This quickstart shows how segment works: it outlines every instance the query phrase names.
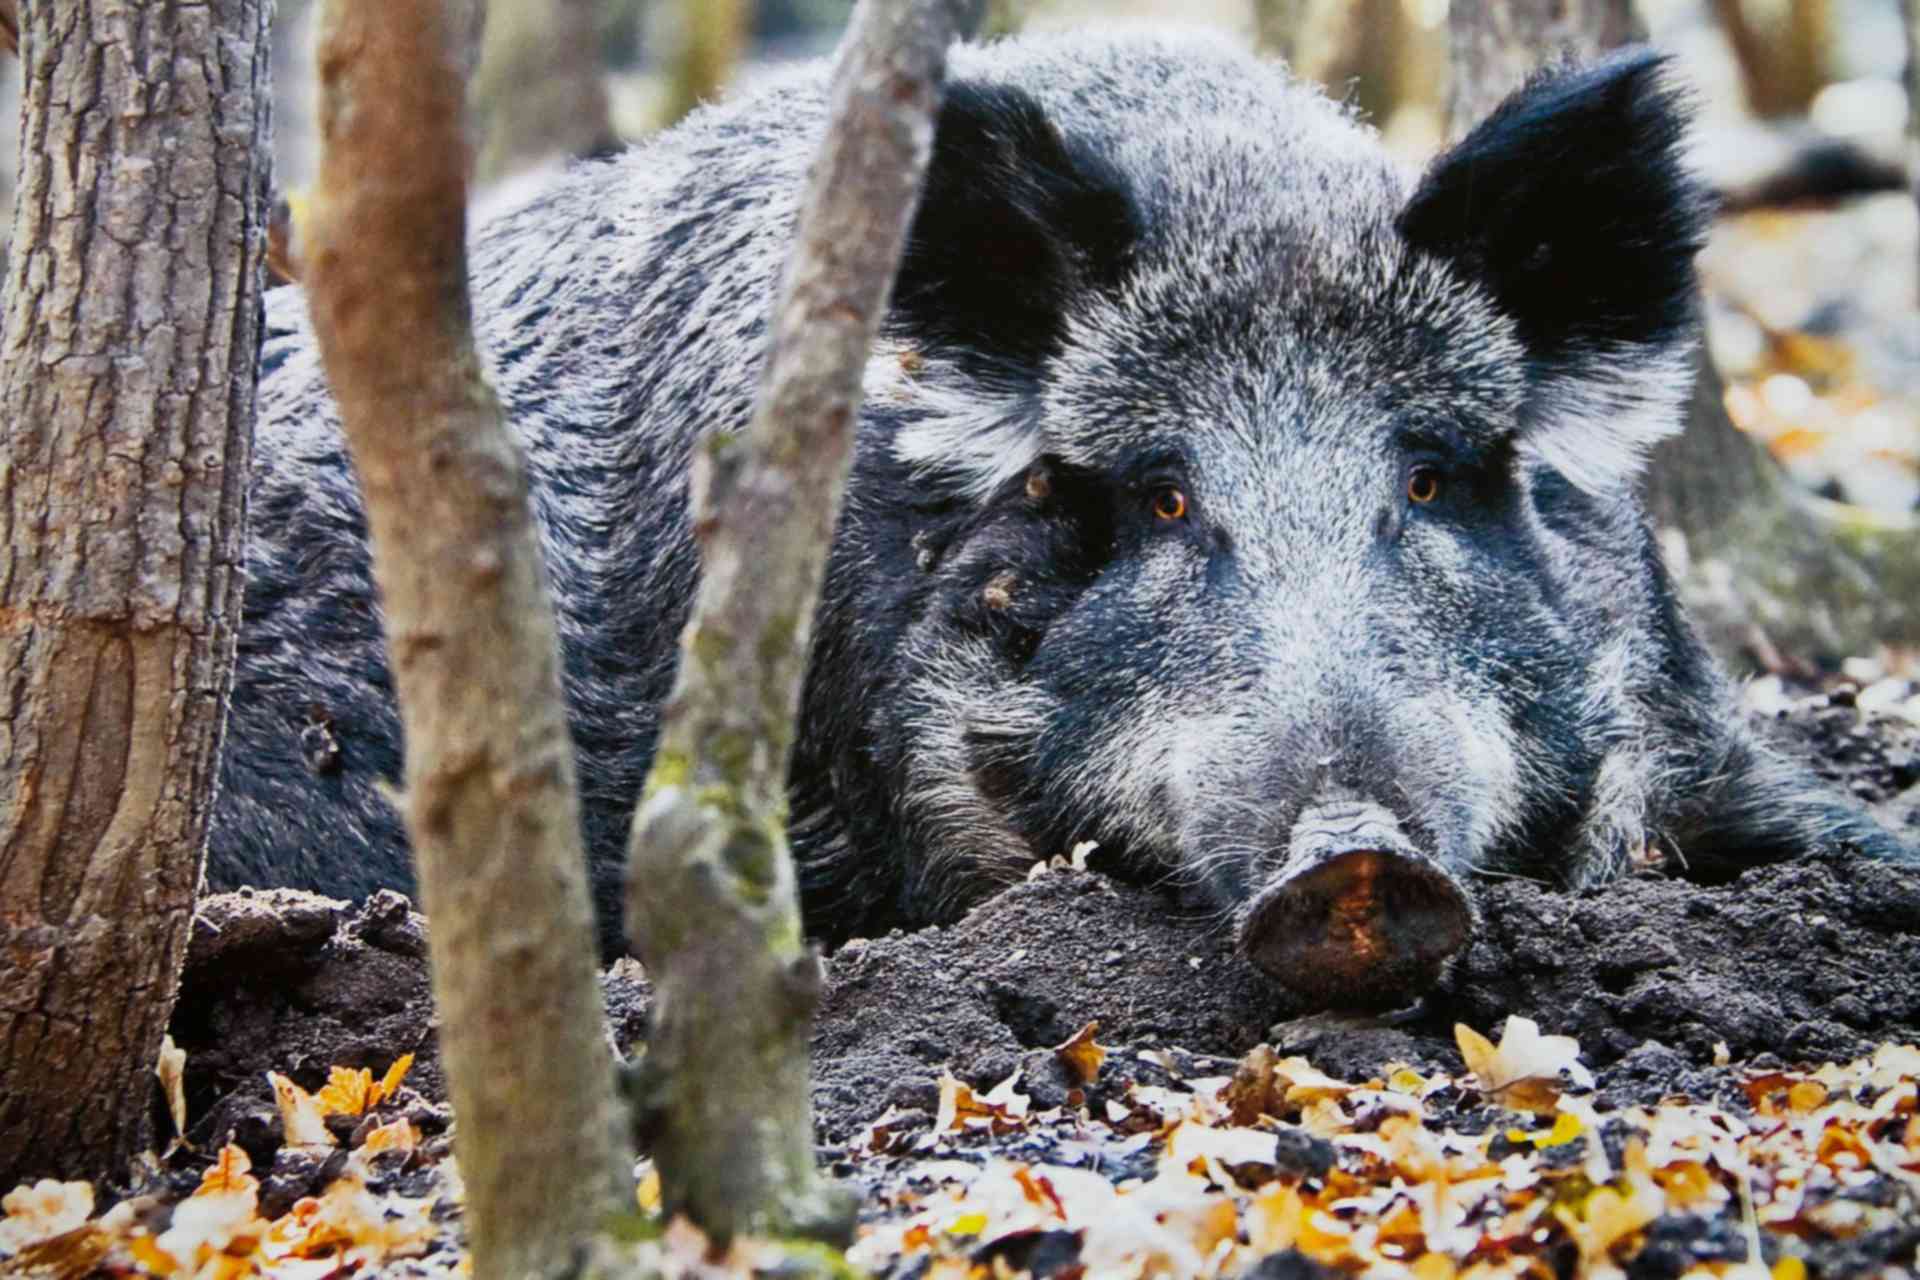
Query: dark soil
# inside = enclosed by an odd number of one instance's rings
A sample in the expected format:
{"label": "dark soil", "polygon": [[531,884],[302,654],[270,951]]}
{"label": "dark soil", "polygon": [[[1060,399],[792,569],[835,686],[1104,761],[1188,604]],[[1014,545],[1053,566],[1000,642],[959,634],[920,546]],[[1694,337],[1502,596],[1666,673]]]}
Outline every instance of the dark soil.
{"label": "dark soil", "polygon": [[1888,680],[1860,689],[1854,681],[1839,680],[1827,692],[1786,701],[1766,717],[1776,736],[1795,752],[1810,760],[1816,773],[1834,787],[1868,808],[1881,823],[1914,844],[1920,844],[1920,719],[1862,709],[1860,703],[1906,694],[1906,701],[1915,698],[1914,683]]}
{"label": "dark soil", "polygon": [[[1385,1018],[1311,1017],[1239,957],[1218,927],[1184,915],[1156,892],[1083,871],[1051,870],[988,901],[957,925],[852,942],[833,956],[814,1041],[816,1118],[825,1155],[888,1110],[932,1115],[943,1071],[984,1090],[1019,1069],[1036,1108],[1059,1104],[1068,1085],[1050,1048],[1097,1020],[1099,1041],[1117,1049],[1099,1083],[1118,1092],[1132,1079],[1227,1073],[1232,1061],[1263,1040],[1350,1080],[1378,1074],[1387,1061],[1458,1073],[1455,1022],[1493,1034],[1510,1013],[1534,1017],[1547,1032],[1575,1036],[1597,1077],[1603,1108],[1679,1095],[1738,1103],[1741,1066],[1852,1059],[1884,1041],[1920,1041],[1920,872],[1828,855],[1749,871],[1720,886],[1649,875],[1574,894],[1519,880],[1479,885],[1479,933],[1436,988],[1412,1008]],[[190,1137],[204,1150],[232,1136],[265,1168],[278,1145],[278,1120],[263,1073],[276,1069],[313,1088],[333,1065],[382,1069],[403,1052],[418,1055],[409,1080],[429,1121],[444,1097],[419,919],[397,895],[381,895],[359,908],[282,890],[210,898],[199,916],[172,1035],[188,1055]],[[1909,721],[1861,714],[1841,699],[1803,699],[1785,716],[1784,731],[1819,755],[1822,771],[1904,828],[1920,801],[1913,770],[1915,728]],[[637,965],[625,961],[603,976],[614,1042],[625,1049],[644,1035],[648,990]]]}

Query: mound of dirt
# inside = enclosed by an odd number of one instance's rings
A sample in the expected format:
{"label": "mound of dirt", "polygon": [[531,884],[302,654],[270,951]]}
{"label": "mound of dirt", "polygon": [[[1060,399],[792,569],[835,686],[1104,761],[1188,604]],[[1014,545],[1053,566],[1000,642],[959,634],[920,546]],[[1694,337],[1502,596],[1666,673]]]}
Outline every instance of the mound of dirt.
{"label": "mound of dirt", "polygon": [[[1102,1043],[1230,1060],[1265,1040],[1334,1074],[1363,1079],[1391,1060],[1459,1072],[1453,1024],[1492,1030],[1514,1013],[1576,1038],[1609,1100],[1647,1102],[1669,1093],[1711,1094],[1714,1061],[1848,1059],[1885,1040],[1920,1041],[1920,878],[1912,869],[1826,857],[1752,870],[1721,886],[1648,876],[1573,895],[1522,881],[1483,886],[1481,931],[1438,988],[1410,1010],[1384,1018],[1302,1017],[1289,996],[1241,961],[1219,931],[1170,911],[1160,894],[1081,871],[1053,871],[995,897],[956,926],[851,943],[833,957],[814,1039],[816,1111],[822,1138],[835,1143],[890,1108],[933,1110],[943,1071],[984,1090],[1022,1066],[1037,1102],[1066,1089],[1050,1049],[1093,1021]],[[236,1131],[260,1149],[273,1125],[269,1068],[316,1088],[332,1065],[381,1069],[404,1052],[417,1055],[409,1082],[428,1100],[444,1099],[424,956],[423,921],[387,894],[358,911],[307,894],[222,894],[202,911],[173,1034],[189,1055],[189,1102],[196,1141],[217,1141]],[[615,1044],[629,1047],[643,1035],[647,994],[639,968],[627,961],[604,975]]]}
{"label": "mound of dirt", "polygon": [[[292,890],[242,891],[211,896],[199,905],[171,1029],[176,1045],[187,1052],[188,1139],[204,1151],[234,1140],[263,1168],[271,1165],[281,1141],[281,1119],[265,1073],[276,1070],[310,1091],[321,1088],[333,1067],[366,1068],[378,1076],[403,1054],[415,1055],[406,1083],[430,1107],[447,1099],[428,970],[425,921],[400,893],[378,892],[360,906]],[[610,1035],[621,1050],[638,1044],[644,1034],[649,991],[636,963],[623,960],[601,975]]]}

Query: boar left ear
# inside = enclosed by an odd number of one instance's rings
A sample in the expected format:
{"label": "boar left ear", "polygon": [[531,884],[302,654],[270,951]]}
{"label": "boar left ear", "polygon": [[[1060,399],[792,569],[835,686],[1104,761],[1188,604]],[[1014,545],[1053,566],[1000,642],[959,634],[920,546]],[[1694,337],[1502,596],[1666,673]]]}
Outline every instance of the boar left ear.
{"label": "boar left ear", "polygon": [[[1064,134],[1036,97],[1016,86],[959,80],[949,84],[937,123],[933,151],[894,287],[883,335],[901,350],[869,367],[868,402],[900,409],[905,420],[892,441],[897,458],[976,497],[985,497],[1024,469],[1044,448],[1031,400],[1047,362],[1063,352],[1073,317],[1092,297],[1115,293],[1129,273],[1141,231],[1133,196],[1118,169],[1091,147]],[[908,379],[897,373],[901,356],[933,366]]]}
{"label": "boar left ear", "polygon": [[1706,235],[1711,204],[1681,158],[1687,114],[1681,94],[1662,80],[1663,56],[1636,47],[1585,67],[1553,69],[1537,75],[1431,166],[1397,221],[1408,244],[1448,260],[1461,275],[1481,285],[1516,326],[1527,353],[1530,395],[1520,442],[1585,490],[1600,492],[1630,483],[1652,445],[1681,429],[1696,329],[1693,260]]}

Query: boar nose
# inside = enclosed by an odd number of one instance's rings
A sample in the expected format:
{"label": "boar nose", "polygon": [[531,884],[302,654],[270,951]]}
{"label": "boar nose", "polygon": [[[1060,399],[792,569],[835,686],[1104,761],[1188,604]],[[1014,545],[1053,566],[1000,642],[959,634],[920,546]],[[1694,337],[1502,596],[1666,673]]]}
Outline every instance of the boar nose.
{"label": "boar nose", "polygon": [[1344,799],[1311,805],[1293,826],[1284,863],[1256,893],[1241,914],[1239,946],[1257,966],[1315,1006],[1378,1010],[1408,1003],[1436,982],[1445,961],[1466,944],[1474,918],[1465,890],[1454,875],[1409,839],[1392,813],[1374,802]]}

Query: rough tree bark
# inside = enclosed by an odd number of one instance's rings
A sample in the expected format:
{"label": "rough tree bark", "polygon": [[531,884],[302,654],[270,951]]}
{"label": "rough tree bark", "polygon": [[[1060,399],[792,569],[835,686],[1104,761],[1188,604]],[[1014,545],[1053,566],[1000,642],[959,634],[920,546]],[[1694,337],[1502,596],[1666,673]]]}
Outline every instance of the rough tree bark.
{"label": "rough tree bark", "polygon": [[[615,145],[600,57],[598,0],[512,0],[506,3],[486,3],[478,69],[471,90],[480,148],[474,167],[475,185],[483,185],[556,158],[588,155]],[[453,8],[457,21],[466,21],[479,10],[474,0],[463,0]],[[722,0],[700,0],[724,8]]]}
{"label": "rough tree bark", "polygon": [[[1647,501],[1683,599],[1709,643],[1722,658],[1738,666],[1778,666],[1792,658],[1872,652],[1876,644],[1920,642],[1920,545],[1910,533],[1795,493],[1790,482],[1726,416],[1719,377],[1701,352],[1687,429],[1656,449],[1648,470]],[[1455,64],[1451,133],[1459,137],[1541,63],[1567,52],[1588,58],[1637,36],[1628,0],[1454,0],[1450,12]]]}
{"label": "rough tree bark", "polygon": [[787,840],[785,779],[815,606],[853,442],[864,364],[883,309],[928,155],[946,46],[979,17],[979,0],[861,0],[837,65],[828,130],[816,160],[772,326],[768,360],[753,421],[742,436],[715,441],[696,458],[693,489],[703,577],[682,644],[678,680],[664,714],[655,764],[634,828],[628,886],[629,927],[655,985],[654,1021],[641,1089],[667,1211],[685,1213],[719,1240],[741,1233],[845,1235],[851,1208],[815,1172],[807,1090],[808,1028],[820,980],[819,961],[803,941]]}
{"label": "rough tree bark", "polygon": [[7,713],[0,720],[0,1187],[35,1173],[111,1178],[150,1143],[151,1073],[170,1012],[198,881],[240,606],[239,562],[255,388],[269,112],[267,3],[255,0],[165,6],[118,0],[29,4],[18,32],[25,59],[25,127],[0,369],[0,641]]}
{"label": "rough tree bark", "polygon": [[743,56],[751,19],[749,0],[680,0],[672,6],[673,29],[666,98],[661,110],[661,127],[673,124],[701,104],[721,95]]}
{"label": "rough tree bark", "polygon": [[556,633],[528,503],[526,469],[473,349],[465,264],[466,171],[461,40],[439,0],[328,0],[320,25],[321,157],[302,263],[317,337],[362,486],[407,750],[404,808],[430,931],[430,958],[476,1277],[519,1277],[565,1257],[620,1205],[627,1185],[611,1056],[604,1038],[571,750],[561,693]]}

